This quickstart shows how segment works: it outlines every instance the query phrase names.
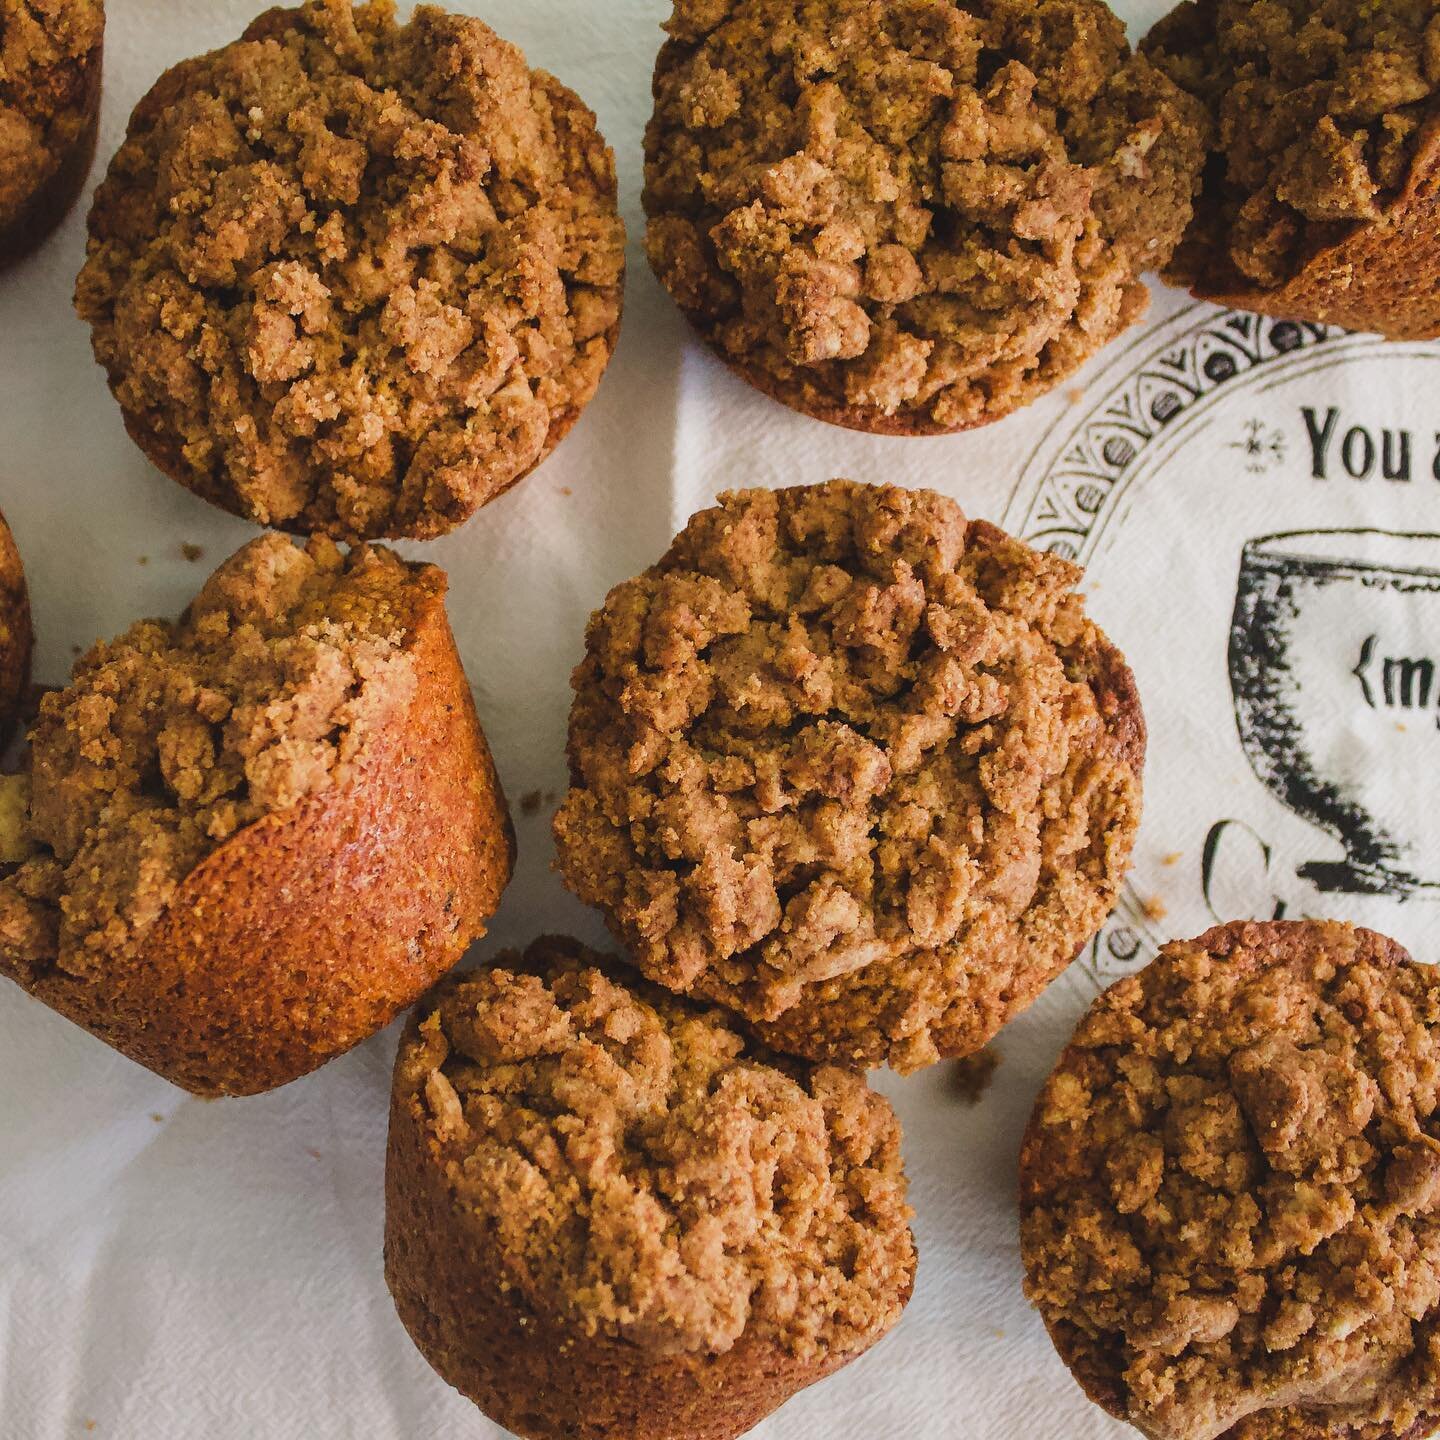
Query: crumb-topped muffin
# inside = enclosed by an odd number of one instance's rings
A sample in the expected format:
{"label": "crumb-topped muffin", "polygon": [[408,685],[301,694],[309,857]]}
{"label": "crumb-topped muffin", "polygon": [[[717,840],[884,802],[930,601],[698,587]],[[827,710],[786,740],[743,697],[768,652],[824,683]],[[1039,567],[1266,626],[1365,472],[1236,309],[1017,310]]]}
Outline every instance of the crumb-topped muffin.
{"label": "crumb-topped muffin", "polygon": [[1189,219],[1202,156],[1203,109],[1128,47],[1120,20],[1097,0],[677,0],[654,76],[655,111],[646,136],[647,249],[654,269],[702,337],[745,379],[798,411],[857,429],[896,434],[947,433],[997,419],[1051,388],[1144,311],[1148,298],[1139,273],[1165,264]]}
{"label": "crumb-topped muffin", "polygon": [[643,973],[669,988],[731,1006],[773,1047],[812,1058],[910,1068],[979,1049],[1071,961],[1113,907],[1139,821],[1145,733],[1133,679],[1121,656],[1083,612],[1076,565],[1013,540],[936,493],[835,481],[817,486],[734,492],[691,520],[658,565],[614,589],[590,623],[569,728],[571,787],[555,822],[561,872],[579,898],[598,906]]}
{"label": "crumb-topped muffin", "polygon": [[0,265],[15,260],[43,241],[69,210],[88,175],[95,148],[102,77],[105,18],[103,0],[0,0]]}
{"label": "crumb-topped muffin", "polygon": [[0,972],[136,1060],[197,1094],[246,1094],[272,1088],[305,1073],[381,1028],[453,965],[493,913],[514,861],[508,814],[444,614],[444,573],[369,547],[345,556],[329,541],[314,539],[305,550],[273,533],[251,542],[217,569],[179,622],[145,621],[81,657],[68,687],[45,696],[32,732],[26,772],[4,782],[22,801],[3,854],[18,865],[0,878]]}
{"label": "crumb-topped muffin", "polygon": [[33,635],[28,590],[21,556],[4,516],[0,513],[0,748],[9,741],[27,697],[33,642]]}
{"label": "crumb-topped muffin", "polygon": [[1205,102],[1214,120],[1213,150],[1193,223],[1165,275],[1197,296],[1285,317],[1333,323],[1403,339],[1440,335],[1440,207],[1440,23],[1431,0],[1187,0],[1151,31],[1143,47],[1153,62]]}
{"label": "crumb-topped muffin", "polygon": [[732,1440],[798,1391],[857,1357],[896,1323],[912,1289],[915,1264],[897,1122],[888,1103],[851,1070],[776,1059],[745,1040],[725,1014],[672,997],[572,941],[548,938],[446,982],[411,1018],[397,1058],[386,1179],[386,1273],[400,1316],[427,1360],[491,1418],[528,1440]]}
{"label": "crumb-topped muffin", "polygon": [[76,297],[133,437],[161,469],[205,499],[264,525],[339,538],[433,537],[453,528],[525,475],[559,442],[594,393],[619,333],[624,242],[612,158],[583,102],[477,19],[423,5],[400,27],[391,1],[312,0],[297,9],[265,12],[237,43],[172,68],[141,102],[91,210],[89,254]]}
{"label": "crumb-topped muffin", "polygon": [[1040,1311],[1061,1356],[1092,1399],[1158,1440],[1425,1440],[1440,1422],[1440,973],[1375,933],[1332,922],[1235,923],[1166,947],[1153,965],[1112,987],[1085,1016],[1037,1102],[1021,1156],[1022,1245],[1028,1295]]}

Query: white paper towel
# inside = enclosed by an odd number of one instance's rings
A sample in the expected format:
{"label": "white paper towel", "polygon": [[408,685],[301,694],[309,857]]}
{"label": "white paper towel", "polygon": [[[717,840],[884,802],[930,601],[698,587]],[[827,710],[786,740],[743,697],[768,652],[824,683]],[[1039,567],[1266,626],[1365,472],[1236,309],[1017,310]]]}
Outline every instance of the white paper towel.
{"label": "white paper towel", "polygon": [[[882,1084],[903,1117],[922,1257],[917,1292],[901,1326],[865,1359],[794,1401],[755,1433],[766,1440],[975,1437],[979,1440],[1117,1440],[1128,1432],[1081,1399],[1020,1296],[1013,1189],[1018,1137],[1034,1094],[1082,1005],[1162,941],[1238,915],[1340,914],[1389,930],[1429,961],[1440,853],[1430,829],[1440,805],[1440,414],[1432,404],[1440,347],[1402,346],[1226,315],[1162,291],[1150,318],[1057,394],[994,428],[943,440],[884,440],[831,429],[767,402],[694,347],[639,251],[640,142],[665,0],[471,0],[465,4],[583,93],[616,149],[632,246],[624,338],[596,402],[550,463],[453,537],[413,550],[451,571],[451,617],[518,823],[521,862],[487,947],[558,929],[601,943],[604,932],[550,874],[549,816],[563,785],[568,682],[588,614],[612,584],[650,563],[689,513],[732,485],[801,483],[841,475],[936,487],[1041,544],[1062,546],[1088,563],[1094,612],[1135,663],[1152,728],[1147,814],[1130,895],[1101,940],[997,1045],[1003,1061],[981,1104],[970,1109],[950,1090],[947,1069]],[[402,1440],[501,1433],[433,1376],[396,1321],[381,1276],[381,1179],[392,1032],[270,1098],[208,1104],[186,1098],[0,981],[0,1440]],[[38,257],[0,279],[0,497],[28,564],[39,634],[38,679],[61,681],[75,651],[145,615],[178,612],[212,565],[254,533],[159,477],[129,443],[68,299],[84,241],[78,213]],[[114,151],[130,108],[164,66],[237,36],[256,0],[111,0],[102,157]],[[1164,6],[1120,6],[1137,32]],[[1236,614],[1246,643],[1229,655]]]}

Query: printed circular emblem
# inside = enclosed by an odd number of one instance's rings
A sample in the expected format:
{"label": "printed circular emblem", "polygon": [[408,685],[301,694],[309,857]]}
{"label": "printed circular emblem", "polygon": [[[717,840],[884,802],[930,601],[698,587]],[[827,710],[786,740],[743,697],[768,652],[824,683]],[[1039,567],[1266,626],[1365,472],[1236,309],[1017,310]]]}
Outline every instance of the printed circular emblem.
{"label": "printed circular emblem", "polygon": [[1082,967],[1100,985],[1146,962],[1165,941],[1232,918],[1344,918],[1394,935],[1425,960],[1440,901],[1440,412],[1431,399],[1440,376],[1440,346],[1390,343],[1333,329],[1189,305],[1124,345],[1035,448],[1003,520],[1016,535],[1086,564],[1091,611],[1133,662],[1151,730],[1146,816],[1126,897]]}

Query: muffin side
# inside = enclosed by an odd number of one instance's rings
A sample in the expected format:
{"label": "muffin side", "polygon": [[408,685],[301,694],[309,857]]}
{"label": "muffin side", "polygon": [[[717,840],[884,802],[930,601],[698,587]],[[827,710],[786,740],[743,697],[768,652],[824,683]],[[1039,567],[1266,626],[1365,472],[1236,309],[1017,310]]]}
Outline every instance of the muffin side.
{"label": "muffin side", "polygon": [[16,261],[43,241],[71,208],[88,175],[95,148],[102,77],[105,16],[103,0],[44,0],[40,3],[0,0],[0,266]]}
{"label": "muffin side", "polygon": [[1145,733],[1132,675],[1073,594],[1079,567],[1016,542],[935,493],[837,481],[785,490],[733,492],[693,518],[657,566],[613,590],[587,630],[587,656],[575,673],[570,735],[571,788],[555,821],[559,868],[575,894],[598,907],[648,979],[733,1008],[773,1047],[813,1058],[909,1068],[978,1049],[1070,961],[1112,909],[1139,820]]}
{"label": "muffin side", "polygon": [[669,996],[571,941],[548,938],[447,983],[412,1017],[397,1060],[387,1172],[386,1274],[402,1320],[437,1371],[495,1419],[523,1436],[642,1440],[682,1434],[713,1440],[739,1435],[797,1391],[854,1358],[896,1323],[913,1283],[914,1262],[895,1120],[887,1104],[851,1072],[777,1060],[745,1041],[725,1015]]}
{"label": "muffin side", "polygon": [[371,548],[344,557],[330,541],[315,540],[304,550],[273,533],[250,543],[216,571],[179,622],[145,621],[79,660],[70,686],[45,697],[32,736],[25,785],[24,861],[0,880],[0,972],[133,1058],[197,1093],[252,1094],[292,1080],[379,1029],[454,964],[494,910],[512,868],[514,837],[443,610],[444,574]]}
{"label": "muffin side", "polygon": [[1440,304],[1433,293],[1440,268],[1440,242],[1435,239],[1440,187],[1440,27],[1425,0],[1401,0],[1378,7],[1362,0],[1284,1],[1262,7],[1230,0],[1187,0],[1152,29],[1141,48],[1158,67],[1205,102],[1214,123],[1212,150],[1194,220],[1164,276],[1199,296],[1280,316],[1373,330],[1399,340],[1440,334]]}
{"label": "muffin side", "polygon": [[348,539],[444,534],[518,481],[554,448],[595,392],[618,335],[625,256],[612,157],[583,102],[478,20],[423,5],[400,27],[390,1],[312,0],[298,9],[266,11],[236,43],[174,67],[141,102],[91,211],[89,255],[75,295],[132,436],[160,468],[210,502],[276,528]]}
{"label": "muffin side", "polygon": [[13,535],[0,512],[0,747],[8,744],[27,697],[33,647],[33,634],[30,602],[22,559]]}
{"label": "muffin side", "polygon": [[1440,1025],[1440,976],[1382,936],[1337,922],[1233,923],[1165,948],[1149,968],[1115,985],[1090,1008],[1038,1099],[1021,1155],[1022,1248],[1028,1297],[1039,1309],[1060,1355],[1092,1400],[1159,1440],[1281,1440],[1406,1440],[1428,1434],[1440,1417],[1440,1281],[1440,1144],[1433,1136],[1440,1086],[1434,1038]]}
{"label": "muffin side", "polygon": [[1163,265],[1188,222],[1202,156],[1203,108],[1127,47],[1119,20],[1098,0],[883,3],[879,0],[809,0],[799,7],[770,0],[678,0],[654,74],[655,112],[646,133],[647,248],[653,268],[697,330],[723,360],[755,386],[803,413],[854,428],[892,434],[944,433],[997,419],[1057,384],[1143,311],[1148,300],[1139,273]]}

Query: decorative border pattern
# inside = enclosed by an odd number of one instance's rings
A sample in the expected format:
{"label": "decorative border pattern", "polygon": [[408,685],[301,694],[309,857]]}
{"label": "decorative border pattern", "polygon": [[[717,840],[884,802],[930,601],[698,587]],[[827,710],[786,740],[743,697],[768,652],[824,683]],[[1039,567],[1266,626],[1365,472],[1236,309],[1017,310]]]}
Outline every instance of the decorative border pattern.
{"label": "decorative border pattern", "polygon": [[1010,528],[1030,544],[1070,559],[1084,559],[1147,448],[1210,398],[1263,367],[1342,340],[1349,334],[1337,327],[1280,320],[1242,312],[1218,312],[1206,307],[1204,316],[1177,335],[1168,336],[1116,385],[1103,385],[1104,397],[1070,428],[1070,435],[1035,487],[1034,472],[1043,465],[1052,437],[1043,438],[1027,463],[1016,496],[1035,490],[1022,519]]}
{"label": "decorative border pattern", "polygon": [[[1359,337],[1334,326],[1289,321],[1202,305],[1179,313],[1149,338],[1142,338],[1093,382],[1101,397],[1081,417],[1062,416],[1031,452],[1013,496],[1007,528],[1032,545],[1072,560],[1087,561],[1149,449],[1212,399],[1233,390],[1261,369]],[[1149,962],[1162,944],[1155,918],[1127,880],[1111,918],[1078,958],[1078,967],[1098,991]],[[1012,507],[1031,495],[1018,519]]]}

